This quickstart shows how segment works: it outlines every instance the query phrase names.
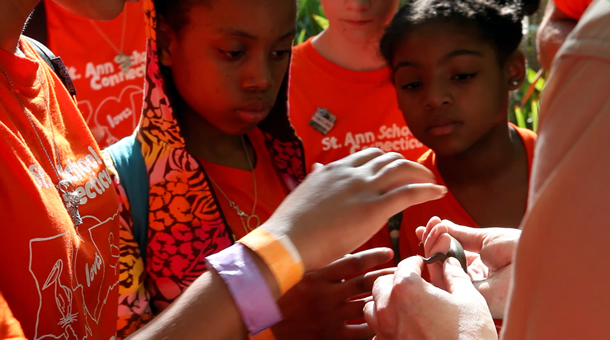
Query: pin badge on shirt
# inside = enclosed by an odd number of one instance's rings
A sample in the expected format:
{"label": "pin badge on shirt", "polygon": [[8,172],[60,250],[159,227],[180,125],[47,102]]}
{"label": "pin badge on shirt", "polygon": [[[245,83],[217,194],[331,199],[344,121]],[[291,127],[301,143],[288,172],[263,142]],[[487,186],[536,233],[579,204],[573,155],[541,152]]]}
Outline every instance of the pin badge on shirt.
{"label": "pin badge on shirt", "polygon": [[321,133],[326,136],[333,127],[336,121],[336,116],[332,114],[325,108],[318,108],[316,112],[313,115],[309,123],[313,128]]}

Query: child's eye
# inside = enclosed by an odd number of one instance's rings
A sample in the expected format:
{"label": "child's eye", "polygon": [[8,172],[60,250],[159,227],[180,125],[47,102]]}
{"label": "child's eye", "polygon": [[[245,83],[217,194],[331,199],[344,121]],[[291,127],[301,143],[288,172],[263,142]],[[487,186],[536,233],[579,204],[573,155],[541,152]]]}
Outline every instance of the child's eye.
{"label": "child's eye", "polygon": [[476,75],[476,73],[464,73],[462,74],[458,74],[452,77],[452,79],[460,81],[465,81],[474,78]]}
{"label": "child's eye", "polygon": [[244,55],[246,53],[243,51],[227,51],[218,49],[219,53],[229,60],[234,60],[238,59]]}
{"label": "child's eye", "polygon": [[289,56],[291,53],[291,49],[286,49],[288,50],[279,50],[272,52],[272,55],[277,58],[279,59],[283,59],[285,57]]}
{"label": "child's eye", "polygon": [[406,85],[401,86],[401,89],[408,90],[414,90],[420,87],[421,87],[421,82],[417,81],[418,82],[413,82],[405,84]]}

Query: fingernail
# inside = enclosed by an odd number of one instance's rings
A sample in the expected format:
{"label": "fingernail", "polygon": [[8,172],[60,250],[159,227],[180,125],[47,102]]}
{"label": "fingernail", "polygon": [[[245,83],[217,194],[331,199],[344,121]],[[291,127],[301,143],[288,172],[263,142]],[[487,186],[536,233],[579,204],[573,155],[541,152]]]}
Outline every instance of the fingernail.
{"label": "fingernail", "polygon": [[448,189],[444,186],[438,185],[441,189],[443,194],[446,194],[448,191]]}

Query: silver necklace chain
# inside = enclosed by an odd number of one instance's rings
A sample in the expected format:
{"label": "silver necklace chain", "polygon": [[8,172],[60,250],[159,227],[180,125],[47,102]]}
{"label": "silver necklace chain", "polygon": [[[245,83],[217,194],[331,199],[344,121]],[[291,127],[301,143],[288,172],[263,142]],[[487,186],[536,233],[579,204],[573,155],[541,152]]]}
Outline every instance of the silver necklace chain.
{"label": "silver necklace chain", "polygon": [[93,20],[89,20],[92,26],[97,30],[101,37],[105,39],[112,49],[114,49],[117,54],[113,60],[118,63],[125,74],[128,72],[132,64],[131,62],[131,58],[123,52],[127,20],[127,10],[125,10],[122,15],[123,15],[122,32],[121,34],[120,47],[117,47],[112,41],[105,33],[99,25]]}
{"label": "silver necklace chain", "polygon": [[[257,187],[256,178],[252,162],[247,149],[244,136],[242,134],[241,138],[244,149],[252,175],[253,179],[254,191],[254,202],[251,215],[249,215],[239,208],[239,206],[232,201],[212,178],[208,173],[208,177],[209,179],[225,198],[229,203],[229,204],[236,212],[239,217],[243,227],[246,233],[255,229],[260,225],[260,218],[255,213],[256,208],[257,204]],[[255,223],[254,227],[250,227],[252,219]],[[244,222],[243,218],[246,218],[246,221]]]}
{"label": "silver necklace chain", "polygon": [[[56,189],[63,194],[62,199],[67,210],[75,226],[82,224],[82,220],[78,208],[80,198],[69,181],[62,179],[56,167],[43,143],[41,138],[36,129],[35,125],[31,116],[28,112],[14,84],[5,69],[0,64],[0,69],[8,81],[10,86],[16,97],[34,132],[52,168],[57,178],[58,182]],[[46,109],[46,116],[51,126],[51,132],[53,139],[53,146],[55,151],[57,164],[60,164],[59,152],[55,140],[54,125],[50,116],[50,108],[48,102],[49,90],[48,92],[48,86],[44,98]],[[43,89],[44,89],[45,82],[40,79]]]}

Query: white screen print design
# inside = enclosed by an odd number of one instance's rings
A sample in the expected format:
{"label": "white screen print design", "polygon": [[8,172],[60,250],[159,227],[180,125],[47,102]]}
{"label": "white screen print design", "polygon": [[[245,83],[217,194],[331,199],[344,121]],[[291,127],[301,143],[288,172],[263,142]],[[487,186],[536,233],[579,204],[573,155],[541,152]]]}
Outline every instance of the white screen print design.
{"label": "white screen print design", "polygon": [[[119,269],[119,249],[116,245],[119,235],[108,231],[104,226],[118,217],[118,211],[104,222],[92,216],[83,216],[83,224],[76,229],[76,240],[73,234],[67,231],[51,237],[30,239],[30,248],[29,269],[37,288],[39,299],[34,340],[43,339],[75,339],[79,340],[96,338],[100,335],[93,334],[92,327],[99,323],[103,311],[111,292],[118,287],[118,280],[107,281],[107,275],[117,276]],[[48,255],[66,252],[66,245],[69,245],[69,258],[54,258]],[[81,303],[83,308],[77,308]]]}

